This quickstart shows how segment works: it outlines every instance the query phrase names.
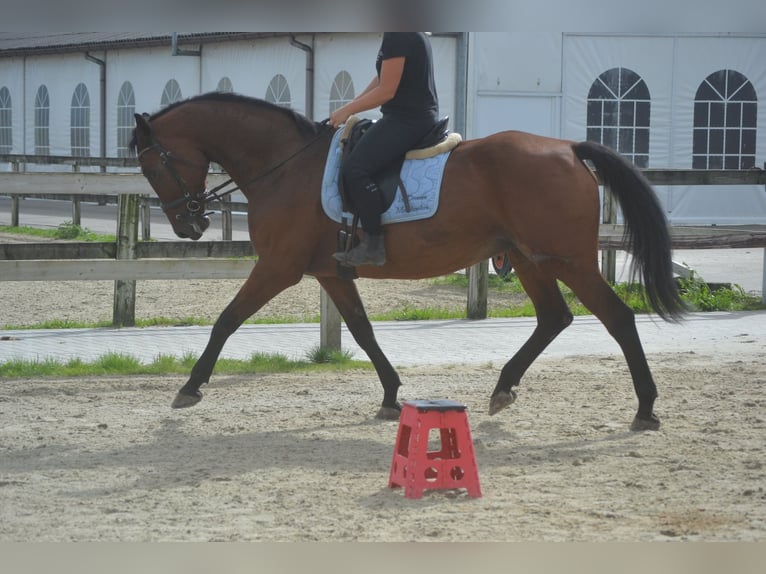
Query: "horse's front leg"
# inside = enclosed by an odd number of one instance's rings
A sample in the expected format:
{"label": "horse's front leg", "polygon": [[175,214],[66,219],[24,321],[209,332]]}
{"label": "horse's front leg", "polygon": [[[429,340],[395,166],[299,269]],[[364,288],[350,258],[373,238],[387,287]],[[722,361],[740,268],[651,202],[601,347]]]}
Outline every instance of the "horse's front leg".
{"label": "horse's front leg", "polygon": [[209,340],[202,354],[193,367],[188,381],[179,391],[172,404],[172,408],[186,408],[197,404],[202,398],[200,387],[209,381],[215,365],[227,339],[251,316],[276,295],[299,281],[303,275],[289,275],[264,266],[261,260],[254,268],[250,275],[235,297],[223,311],[213,326]]}
{"label": "horse's front leg", "polygon": [[390,420],[398,420],[401,410],[401,405],[397,402],[398,388],[402,385],[398,374],[386,357],[376,341],[372,327],[368,319],[354,281],[341,279],[336,277],[322,277],[317,279],[335,304],[345,321],[350,332],[356,341],[369,357],[377,373],[383,387],[384,393],[383,402],[375,418]]}

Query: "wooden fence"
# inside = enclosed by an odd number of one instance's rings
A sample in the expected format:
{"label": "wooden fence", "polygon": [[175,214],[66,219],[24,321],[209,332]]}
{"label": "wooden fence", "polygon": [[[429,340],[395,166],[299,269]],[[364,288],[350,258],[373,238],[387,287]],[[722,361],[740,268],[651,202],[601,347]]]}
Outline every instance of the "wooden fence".
{"label": "wooden fence", "polygon": [[[23,172],[17,171],[0,173],[0,194],[11,196],[18,223],[19,197],[30,196],[69,197],[75,200],[95,196],[118,197],[119,217],[116,243],[0,244],[0,281],[115,280],[115,298],[113,321],[115,325],[130,325],[134,322],[135,280],[198,278],[246,278],[252,268],[254,254],[248,241],[182,241],[138,242],[139,215],[144,210],[143,237],[149,238],[147,209],[154,198],[148,198],[149,187],[142,175],[135,173],[88,173],[75,170],[70,173],[43,173]],[[673,249],[692,249],[750,247],[764,247],[763,299],[766,303],[766,225],[726,227],[672,227]],[[766,185],[766,171],[709,170],[644,170],[645,175],[655,185]],[[616,211],[609,193],[604,193],[603,223],[600,230],[599,246],[604,252],[603,268],[606,276],[614,278],[614,251],[622,249],[622,227],[616,224]],[[467,309],[469,318],[478,319],[487,317],[487,290],[488,264],[484,261],[468,269],[469,283]],[[323,348],[340,348],[340,318],[323,292],[321,330]],[[42,158],[34,156],[0,156],[0,163],[14,160],[16,165],[35,162],[83,164],[83,158]],[[135,159],[91,158],[89,165],[130,167],[135,165]],[[244,210],[245,205],[215,204],[211,209],[221,209],[224,215],[224,237],[226,237],[226,213],[231,237],[231,208]],[[224,174],[210,174],[208,184],[213,187],[227,178]]]}

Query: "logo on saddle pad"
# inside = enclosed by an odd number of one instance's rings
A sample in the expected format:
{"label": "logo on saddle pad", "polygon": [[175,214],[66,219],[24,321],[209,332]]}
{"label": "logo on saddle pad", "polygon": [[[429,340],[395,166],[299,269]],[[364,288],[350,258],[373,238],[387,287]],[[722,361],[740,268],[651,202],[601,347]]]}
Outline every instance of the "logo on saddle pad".
{"label": "logo on saddle pad", "polygon": [[[461,140],[459,134],[451,133],[444,142],[432,149],[421,149],[408,153],[402,164],[400,172],[385,173],[375,178],[385,197],[387,191],[392,197],[389,208],[380,216],[383,225],[429,218],[435,214],[438,208],[439,194],[445,165],[451,151]],[[327,159],[323,176],[321,198],[323,208],[328,217],[339,223],[345,218],[350,221],[354,215],[343,210],[343,202],[338,184],[343,152],[341,142],[349,132],[355,120],[353,115],[345,129],[339,129],[333,137]]]}

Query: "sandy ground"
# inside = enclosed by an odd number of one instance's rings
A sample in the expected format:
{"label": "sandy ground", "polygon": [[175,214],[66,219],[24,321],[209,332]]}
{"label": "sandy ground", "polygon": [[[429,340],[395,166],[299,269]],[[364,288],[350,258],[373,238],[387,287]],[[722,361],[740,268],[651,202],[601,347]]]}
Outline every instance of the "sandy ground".
{"label": "sandy ground", "polygon": [[403,369],[402,399],[445,397],[468,404],[483,496],[473,500],[462,490],[429,490],[421,500],[405,499],[401,489],[388,489],[388,476],[398,423],[373,419],[381,394],[375,374],[367,371],[215,377],[202,403],[190,410],[174,411],[168,405],[184,377],[106,377],[2,381],[0,385],[0,541],[553,541],[766,540],[766,397],[766,358],[754,353],[710,358],[694,354],[650,356],[661,394],[661,431],[634,433],[627,430],[636,404],[621,357],[600,356],[536,361],[522,385],[519,400],[510,409],[490,418],[485,411],[498,370],[493,365]]}
{"label": "sandy ground", "polygon": [[[515,406],[491,418],[485,413],[500,363],[402,369],[402,399],[450,398],[468,405],[483,495],[473,500],[463,490],[427,491],[421,500],[406,500],[401,489],[388,489],[388,477],[398,423],[374,420],[382,393],[373,371],[214,377],[203,402],[191,410],[173,411],[168,404],[186,377],[105,377],[0,381],[0,541],[549,541],[766,540],[766,396],[766,358],[755,345],[739,346],[712,357],[695,354],[654,354],[649,357],[661,395],[657,411],[664,423],[659,432],[633,433],[627,430],[637,405],[622,356],[584,356],[537,360],[524,380]],[[22,324],[23,318],[110,319],[112,282],[59,284],[1,282],[0,312],[6,324]],[[137,316],[216,316],[238,287],[238,282],[140,282]],[[465,306],[463,291],[415,281],[362,283],[360,287],[371,313],[398,306],[432,304]],[[319,289],[314,281],[306,281],[273,301],[263,314],[299,316],[318,313]],[[169,307],[167,293],[171,288],[178,305]]]}

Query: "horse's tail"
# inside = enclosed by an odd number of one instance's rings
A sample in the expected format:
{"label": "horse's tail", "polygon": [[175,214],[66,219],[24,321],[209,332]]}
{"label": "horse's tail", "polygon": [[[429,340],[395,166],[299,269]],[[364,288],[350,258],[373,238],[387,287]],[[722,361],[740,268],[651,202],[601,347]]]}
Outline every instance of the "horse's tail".
{"label": "horse's tail", "polygon": [[582,160],[588,159],[593,163],[602,182],[607,185],[621,207],[625,224],[625,239],[627,251],[633,255],[632,273],[641,276],[648,300],[653,309],[666,321],[678,321],[686,310],[673,277],[671,253],[671,238],[667,221],[658,199],[649,182],[635,166],[613,150],[594,142],[581,142],[573,145],[574,152]]}

